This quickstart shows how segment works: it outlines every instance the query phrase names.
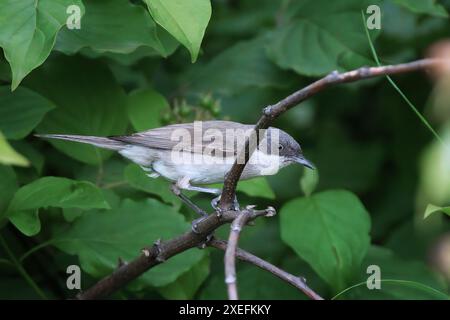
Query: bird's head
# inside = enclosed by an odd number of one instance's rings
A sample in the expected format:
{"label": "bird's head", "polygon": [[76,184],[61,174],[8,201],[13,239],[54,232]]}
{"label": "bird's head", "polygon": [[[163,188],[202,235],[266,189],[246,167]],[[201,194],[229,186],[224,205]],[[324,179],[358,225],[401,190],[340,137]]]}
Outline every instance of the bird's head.
{"label": "bird's head", "polygon": [[[297,163],[314,170],[314,165],[310,161],[306,159],[301,148],[300,144],[291,136],[285,132],[279,129],[273,128],[268,129],[271,130],[278,130],[278,133],[272,132],[269,136],[272,138],[270,143],[275,143],[274,148],[276,147],[282,162],[286,165],[294,163]],[[279,136],[275,139],[273,138]],[[278,140],[278,143],[275,141]]]}

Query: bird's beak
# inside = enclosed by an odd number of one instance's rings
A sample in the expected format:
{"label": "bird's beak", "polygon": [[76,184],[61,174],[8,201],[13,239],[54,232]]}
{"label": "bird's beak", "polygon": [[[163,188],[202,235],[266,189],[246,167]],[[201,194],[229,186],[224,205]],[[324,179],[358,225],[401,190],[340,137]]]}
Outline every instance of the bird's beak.
{"label": "bird's beak", "polygon": [[315,169],[315,166],[308,160],[302,156],[298,157],[294,157],[293,160],[293,161],[302,165],[313,170]]}

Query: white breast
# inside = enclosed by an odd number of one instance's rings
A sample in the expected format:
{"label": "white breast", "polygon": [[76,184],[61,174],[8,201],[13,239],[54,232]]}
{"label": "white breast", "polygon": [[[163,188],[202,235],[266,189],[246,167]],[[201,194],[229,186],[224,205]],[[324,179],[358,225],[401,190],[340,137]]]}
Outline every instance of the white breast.
{"label": "white breast", "polygon": [[[219,160],[208,155],[186,153],[175,155],[169,151],[153,150],[145,147],[137,146],[131,146],[118,152],[123,156],[144,167],[150,167],[160,175],[170,180],[175,181],[187,176],[192,184],[206,184],[223,182],[225,176],[231,168],[235,159],[234,157],[222,159]],[[257,149],[253,154],[242,175],[243,180],[257,176],[276,174],[283,165],[278,156],[274,155],[268,155]]]}

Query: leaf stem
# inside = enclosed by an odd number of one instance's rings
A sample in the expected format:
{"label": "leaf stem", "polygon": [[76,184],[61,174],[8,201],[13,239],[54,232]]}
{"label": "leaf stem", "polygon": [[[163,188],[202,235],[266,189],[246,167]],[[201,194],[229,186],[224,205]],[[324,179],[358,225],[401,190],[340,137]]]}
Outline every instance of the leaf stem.
{"label": "leaf stem", "polygon": [[[389,75],[385,75],[385,76],[389,82],[393,87],[400,95],[421,121],[434,136],[444,147],[448,147],[443,140],[430,124],[420,112],[403,92]],[[365,12],[361,11],[362,15],[363,23],[365,31],[373,57],[377,65],[381,67],[381,64],[373,43],[370,36],[369,32],[365,24],[365,18],[364,13]]]}
{"label": "leaf stem", "polygon": [[35,252],[55,242],[54,239],[50,239],[50,240],[43,242],[35,246],[26,252],[19,258],[19,262],[21,262],[21,263],[29,256]]}
{"label": "leaf stem", "polygon": [[[450,297],[446,294],[430,286],[420,283],[413,281],[408,280],[388,279],[380,279],[375,282],[391,283],[403,285],[416,288],[421,289],[425,291],[431,292],[436,295],[442,299],[448,300]],[[366,283],[368,282],[364,281],[351,286],[345,289],[334,296],[331,300],[334,300],[345,293],[353,289],[368,284]]]}
{"label": "leaf stem", "polygon": [[18,271],[21,275],[26,281],[42,299],[46,300],[48,299],[44,293],[26,271],[20,262],[18,261],[2,236],[0,234],[0,243],[9,257],[10,257],[12,263],[14,264]]}

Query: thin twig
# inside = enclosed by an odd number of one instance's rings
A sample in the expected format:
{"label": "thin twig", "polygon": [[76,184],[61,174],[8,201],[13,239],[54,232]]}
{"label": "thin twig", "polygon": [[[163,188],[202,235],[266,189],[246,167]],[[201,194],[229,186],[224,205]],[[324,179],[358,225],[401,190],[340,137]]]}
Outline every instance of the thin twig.
{"label": "thin twig", "polygon": [[[309,297],[314,300],[323,300],[323,298],[310,288],[307,285],[305,281],[302,277],[295,276],[258,257],[242,249],[238,248],[236,250],[236,257],[241,260],[252,264],[260,268],[269,272],[300,290]],[[207,245],[221,250],[226,251],[228,243],[226,241],[217,239],[212,239]]]}
{"label": "thin twig", "polygon": [[[271,122],[288,110],[318,93],[337,84],[353,82],[379,76],[400,74],[412,72],[438,66],[446,62],[442,59],[423,59],[403,64],[372,67],[362,67],[355,70],[342,73],[335,71],[305,87],[297,91],[273,105],[269,105],[263,109],[263,114],[258,121],[253,130],[254,134],[260,130],[268,128]],[[246,164],[257,146],[249,143],[250,139],[246,137],[246,141],[238,157],[239,161],[236,160],[229,172],[226,176],[219,206],[222,210],[226,210],[230,209],[235,195],[237,184]]]}
{"label": "thin twig", "polygon": [[225,252],[224,262],[225,268],[225,282],[227,286],[229,300],[238,300],[237,284],[236,271],[236,264],[235,259],[236,255],[236,251],[241,230],[247,222],[250,216],[250,211],[246,210],[243,210],[232,223],[228,241],[228,245]]}
{"label": "thin twig", "polygon": [[227,284],[227,288],[229,300],[238,300],[237,282],[236,271],[236,253],[238,246],[238,242],[240,234],[243,228],[249,221],[253,217],[263,215],[267,217],[275,216],[276,212],[273,207],[269,207],[265,210],[254,210],[254,206],[247,206],[244,210],[239,213],[232,223],[227,247],[226,247],[224,260],[225,270],[225,283]]}

